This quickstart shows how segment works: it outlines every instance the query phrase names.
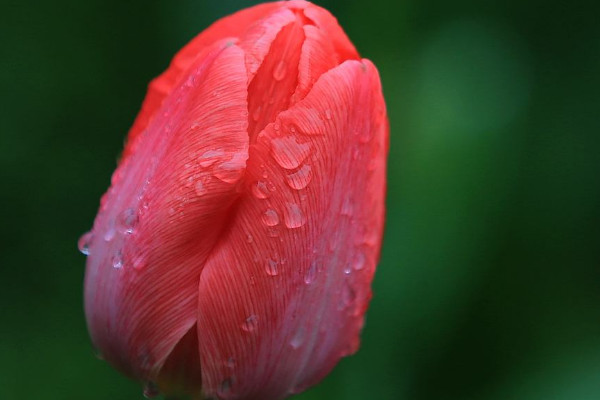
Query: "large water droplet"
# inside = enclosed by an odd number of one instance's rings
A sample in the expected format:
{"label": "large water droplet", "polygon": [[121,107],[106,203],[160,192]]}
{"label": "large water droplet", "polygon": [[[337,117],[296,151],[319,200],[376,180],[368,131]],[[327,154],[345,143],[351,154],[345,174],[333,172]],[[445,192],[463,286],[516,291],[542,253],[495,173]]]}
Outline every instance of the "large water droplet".
{"label": "large water droplet", "polygon": [[119,251],[111,258],[112,267],[116,269],[120,269],[123,265],[123,263],[121,251]]}
{"label": "large water droplet", "polygon": [[294,203],[286,203],[286,207],[284,213],[284,221],[286,226],[291,229],[298,228],[302,226],[306,223],[306,218],[303,213],[298,204]]}
{"label": "large water droplet", "polygon": [[305,164],[296,172],[286,176],[286,180],[288,185],[292,188],[298,190],[304,189],[310,182],[312,178],[312,170],[309,164]]}
{"label": "large water droplet", "polygon": [[157,396],[158,396],[159,392],[157,385],[153,382],[147,382],[144,387],[143,392],[144,397],[149,398],[153,398]]}
{"label": "large water droplet", "polygon": [[262,220],[265,225],[270,226],[274,226],[278,224],[279,224],[279,217],[276,211],[272,209],[269,209],[265,211],[265,212],[262,216]]}
{"label": "large water droplet", "polygon": [[307,158],[310,153],[311,147],[311,143],[298,143],[296,136],[288,136],[284,137],[271,139],[271,153],[276,162],[282,167],[286,169],[295,169]]}
{"label": "large water droplet", "polygon": [[137,212],[132,208],[127,208],[118,216],[117,221],[119,231],[125,234],[132,234],[139,220]]}
{"label": "large water droplet", "polygon": [[307,284],[311,284],[316,279],[318,271],[318,265],[316,261],[313,261],[310,265],[305,274],[304,278],[304,282]]}
{"label": "large water droplet", "polygon": [[78,243],[78,248],[80,252],[86,256],[90,254],[90,245],[93,239],[93,233],[90,231],[85,233],[79,238]]}
{"label": "large water droplet", "polygon": [[250,316],[246,318],[242,325],[242,330],[246,332],[251,332],[255,330],[257,328],[258,324],[258,316],[254,315],[250,315]]}
{"label": "large water droplet", "polygon": [[262,181],[257,181],[256,183],[252,185],[251,189],[254,196],[259,199],[264,199],[269,197],[270,196],[270,192],[268,188],[266,183]]}
{"label": "large water droplet", "polygon": [[279,271],[278,270],[278,262],[272,258],[268,258],[266,261],[265,267],[266,273],[270,276],[274,276],[278,275]]}
{"label": "large water droplet", "polygon": [[274,80],[279,81],[283,80],[285,77],[286,73],[286,69],[287,67],[285,61],[284,62],[283,60],[278,62],[273,71],[273,76]]}
{"label": "large water droplet", "polygon": [[297,349],[303,344],[305,335],[304,329],[303,327],[299,327],[297,331],[295,333],[290,342],[290,344],[293,349]]}

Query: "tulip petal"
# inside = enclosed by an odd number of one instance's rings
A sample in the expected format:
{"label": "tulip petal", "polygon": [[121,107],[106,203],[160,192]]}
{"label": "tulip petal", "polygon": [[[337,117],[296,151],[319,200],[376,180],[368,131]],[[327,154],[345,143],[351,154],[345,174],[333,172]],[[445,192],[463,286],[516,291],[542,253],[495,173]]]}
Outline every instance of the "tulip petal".
{"label": "tulip petal", "polygon": [[[175,55],[168,69],[150,83],[148,90],[141,109],[129,133],[129,141],[133,139],[146,128],[161,106],[163,102],[183,77],[187,77],[186,71],[203,51],[212,44],[226,38],[239,38],[257,21],[259,21],[271,12],[281,7],[278,3],[266,3],[242,10],[219,20],[194,38]],[[124,152],[124,157],[131,153],[131,149],[127,147]]]}
{"label": "tulip petal", "polygon": [[201,268],[231,217],[230,211],[239,195],[239,184],[244,172],[248,155],[247,114],[247,77],[243,51],[225,39],[206,49],[188,69],[188,79],[173,89],[143,133],[130,143],[133,153],[121,162],[113,177],[112,186],[102,200],[100,212],[95,221],[85,280],[85,304],[88,327],[94,343],[106,359],[129,375],[141,380],[154,380],[165,360],[178,343],[197,321],[197,290]]}
{"label": "tulip petal", "polygon": [[[385,158],[388,130],[378,73],[369,61],[346,61],[322,75],[305,98],[283,112],[257,136],[256,143],[252,144],[245,177],[247,192],[238,202],[236,217],[208,259],[200,277],[198,327],[204,393],[209,397],[257,399],[279,399],[315,383],[331,370],[339,358],[357,350],[365,310],[371,295],[370,286],[378,256],[383,227],[385,184]],[[285,157],[275,155],[283,142]],[[290,169],[289,159],[297,166]]]}

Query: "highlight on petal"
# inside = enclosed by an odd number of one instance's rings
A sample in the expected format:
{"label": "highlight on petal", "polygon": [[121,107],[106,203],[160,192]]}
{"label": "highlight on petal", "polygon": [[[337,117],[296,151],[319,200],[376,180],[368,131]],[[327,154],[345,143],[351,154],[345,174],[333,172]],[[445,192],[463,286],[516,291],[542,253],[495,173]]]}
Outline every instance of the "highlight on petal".
{"label": "highlight on petal", "polygon": [[[207,261],[200,279],[198,327],[202,327],[199,342],[202,365],[211,366],[202,370],[204,390],[207,395],[225,398],[282,398],[315,383],[331,370],[340,358],[357,350],[359,333],[370,295],[370,285],[378,257],[383,225],[383,204],[385,161],[383,156],[387,150],[387,126],[377,71],[371,62],[348,61],[324,74],[306,97],[266,126],[250,149],[246,178],[248,186],[260,181],[273,188],[269,197],[254,196],[250,189],[239,201],[235,220]],[[311,152],[291,171],[280,164],[273,154],[273,143],[282,140],[298,143],[311,141]],[[287,176],[304,171],[309,165],[312,176],[310,182],[300,189],[288,186]],[[269,223],[261,218],[266,209],[281,216],[276,223]],[[229,359],[236,360],[234,367],[226,363]],[[235,296],[228,288],[236,287]]]}

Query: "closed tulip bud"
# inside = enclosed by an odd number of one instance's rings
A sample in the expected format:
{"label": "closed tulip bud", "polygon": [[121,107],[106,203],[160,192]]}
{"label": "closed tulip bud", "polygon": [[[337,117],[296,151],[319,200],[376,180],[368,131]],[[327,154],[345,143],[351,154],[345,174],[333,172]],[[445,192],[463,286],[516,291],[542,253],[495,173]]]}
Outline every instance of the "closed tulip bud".
{"label": "closed tulip bud", "polygon": [[85,282],[85,315],[93,344],[106,362],[146,385],[146,393],[186,394],[198,398],[281,400],[320,381],[342,357],[356,352],[371,292],[370,288],[382,242],[388,127],[378,72],[371,62],[361,58],[332,15],[305,0],[261,4],[220,20],[192,40],[174,58],[166,72],[152,81],[140,112],[129,132],[125,149],[90,232],[80,239],[80,249],[88,255]]}

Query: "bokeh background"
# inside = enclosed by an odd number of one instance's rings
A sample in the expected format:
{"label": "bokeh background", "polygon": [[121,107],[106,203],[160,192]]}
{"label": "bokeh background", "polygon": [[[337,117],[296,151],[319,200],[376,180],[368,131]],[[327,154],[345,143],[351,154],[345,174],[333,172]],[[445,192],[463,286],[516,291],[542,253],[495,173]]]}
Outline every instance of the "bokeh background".
{"label": "bokeh background", "polygon": [[[350,1],[321,0],[337,17],[363,56],[372,59],[380,69],[392,127],[389,172],[388,216],[385,242],[360,352],[342,362],[321,384],[296,398],[300,400],[337,399],[486,399],[600,400],[600,38],[599,9],[591,2],[544,1],[390,0]],[[79,235],[90,228],[102,193],[106,190],[126,133],[140,106],[148,81],[162,71],[179,48],[215,19],[256,2],[216,0],[178,0],[170,1],[59,0],[0,3],[0,290],[0,399],[142,399],[141,388],[95,358],[87,335],[82,308],[82,284],[85,260],[75,247]]]}

